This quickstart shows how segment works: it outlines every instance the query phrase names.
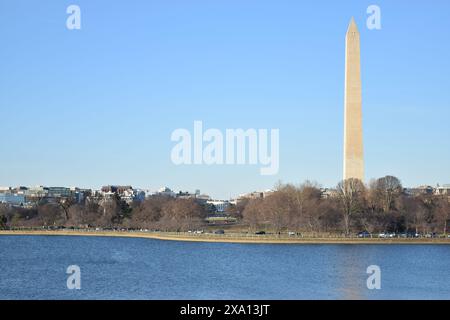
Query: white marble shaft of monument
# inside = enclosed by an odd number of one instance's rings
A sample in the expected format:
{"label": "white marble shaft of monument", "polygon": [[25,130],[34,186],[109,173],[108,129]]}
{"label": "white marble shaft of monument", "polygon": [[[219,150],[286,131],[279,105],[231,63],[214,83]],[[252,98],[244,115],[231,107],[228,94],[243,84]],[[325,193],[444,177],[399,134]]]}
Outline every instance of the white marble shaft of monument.
{"label": "white marble shaft of monument", "polygon": [[352,18],[349,25],[346,36],[345,74],[345,109],[344,132],[344,179],[356,178],[364,182],[363,136],[362,125],[362,103],[360,57],[360,35],[354,19]]}

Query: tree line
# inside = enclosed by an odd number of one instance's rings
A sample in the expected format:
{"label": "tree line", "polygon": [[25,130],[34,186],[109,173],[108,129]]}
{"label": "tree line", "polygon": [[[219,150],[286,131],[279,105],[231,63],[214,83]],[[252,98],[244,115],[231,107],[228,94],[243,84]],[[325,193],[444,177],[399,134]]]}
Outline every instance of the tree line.
{"label": "tree line", "polygon": [[37,228],[44,227],[51,228],[58,227],[73,228],[136,229],[143,229],[167,231],[186,231],[199,228],[204,225],[204,220],[207,210],[193,199],[184,199],[159,196],[152,197],[142,202],[134,202],[129,204],[124,201],[116,194],[112,199],[97,201],[87,201],[83,203],[75,203],[68,199],[61,201],[42,201],[32,208],[28,208],[0,205],[0,228]]}
{"label": "tree line", "polygon": [[[450,205],[448,196],[421,194],[413,196],[406,194],[399,179],[391,175],[371,181],[367,186],[357,179],[344,180],[338,184],[333,194],[325,197],[318,184],[307,181],[297,186],[292,184],[279,184],[269,196],[257,199],[244,199],[228,208],[227,213],[237,219],[238,228],[253,231],[263,230],[278,233],[288,231],[312,234],[328,233],[335,234],[352,234],[364,231],[371,233],[382,232],[447,233],[447,227],[450,220]],[[153,196],[142,202],[125,203],[116,193],[112,199],[87,200],[83,203],[76,203],[70,199],[61,199],[57,201],[48,201],[43,199],[34,207],[28,208],[0,205],[0,228],[62,227],[71,228],[92,228],[97,227],[111,229],[121,228],[132,229],[144,229],[166,231],[184,231],[201,229],[208,225],[204,219],[213,210],[208,205],[199,203],[194,199],[185,199],[160,196]]]}
{"label": "tree line", "polygon": [[367,187],[359,179],[348,179],[339,183],[333,195],[324,197],[318,185],[308,181],[298,186],[290,184],[280,184],[272,194],[262,199],[255,199],[248,202],[242,212],[242,221],[253,230],[260,229],[270,230],[274,232],[293,231],[311,233],[339,233],[348,234],[366,231],[370,233],[382,232],[405,233],[403,232],[426,233],[434,232],[446,234],[448,223],[450,219],[450,205],[448,196],[443,196],[431,194],[422,194],[413,196],[406,194],[399,179],[391,175],[371,181]]}

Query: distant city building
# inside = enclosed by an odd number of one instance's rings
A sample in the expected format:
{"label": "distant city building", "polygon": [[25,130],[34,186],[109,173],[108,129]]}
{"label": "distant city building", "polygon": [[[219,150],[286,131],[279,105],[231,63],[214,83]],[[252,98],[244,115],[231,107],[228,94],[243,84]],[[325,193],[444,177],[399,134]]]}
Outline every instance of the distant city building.
{"label": "distant city building", "polygon": [[43,186],[37,186],[35,187],[31,187],[24,191],[25,196],[30,199],[38,199],[47,197],[48,193],[48,188],[47,188]]}
{"label": "distant city building", "polygon": [[110,186],[103,186],[100,190],[104,193],[116,193],[120,195],[125,193],[126,192],[130,191],[128,190],[132,190],[134,189],[130,186],[108,185]]}
{"label": "distant city building", "polygon": [[173,192],[170,188],[166,187],[161,187],[155,194],[155,195],[162,196],[175,197],[175,192]]}
{"label": "distant city building", "polygon": [[268,190],[262,191],[256,191],[249,193],[239,195],[238,199],[241,198],[253,199],[264,198],[274,192],[273,190],[269,189]]}
{"label": "distant city building", "polygon": [[49,197],[58,198],[67,198],[71,196],[71,192],[70,188],[62,187],[48,187],[47,190],[48,191],[47,194]]}
{"label": "distant city building", "polygon": [[[137,201],[141,202],[145,200],[146,195],[145,191],[139,189],[135,189],[131,186],[118,186],[111,185],[107,186],[103,186],[101,189],[101,197],[103,197],[103,200],[113,199],[114,196],[117,195],[121,198],[120,199],[128,203],[129,204],[133,202],[133,201]],[[99,197],[99,194],[94,193],[93,197]]]}
{"label": "distant city building", "polygon": [[424,185],[426,186],[421,186],[413,188],[406,188],[403,190],[404,194],[408,195],[409,196],[429,195],[431,195],[434,193],[434,189],[432,186],[428,186]]}
{"label": "distant city building", "polygon": [[435,194],[440,195],[449,195],[450,197],[450,184],[444,184],[443,186],[439,186],[439,184],[435,189]]}
{"label": "distant city building", "polygon": [[19,206],[24,205],[26,201],[25,202],[25,197],[26,196],[12,193],[2,193],[4,192],[0,193],[0,203],[2,203]]}
{"label": "distant city building", "polygon": [[146,196],[146,192],[143,190],[135,190],[134,197],[134,201],[136,201],[140,202],[145,201]]}
{"label": "distant city building", "polygon": [[443,186],[439,186],[439,184],[435,189],[435,194],[441,196],[447,196],[448,201],[450,202],[450,184],[444,184]]}
{"label": "distant city building", "polygon": [[336,197],[338,194],[336,189],[326,188],[321,188],[321,197],[325,199],[332,198]]}
{"label": "distant city building", "polygon": [[84,203],[87,198],[90,197],[93,193],[94,192],[90,189],[83,189],[76,187],[71,187],[70,189],[71,195],[77,204],[78,203]]}
{"label": "distant city building", "polygon": [[179,191],[176,195],[177,198],[184,199],[194,199],[196,198],[196,194],[193,194],[186,191],[186,192]]}
{"label": "distant city building", "polygon": [[225,212],[230,205],[230,202],[225,200],[207,200],[206,203],[214,206],[216,210],[216,212]]}
{"label": "distant city building", "polygon": [[15,188],[14,189],[10,188],[14,193],[19,194],[26,194],[26,192],[28,189],[28,188],[24,186],[20,186]]}
{"label": "distant city building", "polygon": [[196,199],[195,197],[197,203],[201,205],[205,205],[206,204],[209,199],[210,201],[210,196],[205,194],[200,194],[196,195]]}
{"label": "distant city building", "polygon": [[258,199],[262,199],[268,196],[274,192],[274,190],[270,189],[263,191],[256,191],[249,193],[242,194],[240,195],[235,199],[230,202],[231,203],[235,205],[237,205],[241,202],[247,200]]}

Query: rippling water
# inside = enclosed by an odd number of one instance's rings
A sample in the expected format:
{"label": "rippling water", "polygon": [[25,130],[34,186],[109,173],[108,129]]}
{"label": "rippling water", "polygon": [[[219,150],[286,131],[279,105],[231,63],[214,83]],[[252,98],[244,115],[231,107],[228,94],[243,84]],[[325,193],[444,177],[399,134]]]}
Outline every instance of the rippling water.
{"label": "rippling water", "polygon": [[[309,245],[198,243],[110,237],[20,236],[0,236],[0,299],[450,299],[450,246],[444,245]],[[381,290],[368,290],[366,284],[367,277],[366,269],[369,265],[378,265],[381,269]],[[66,270],[69,265],[78,265],[81,269],[81,290],[69,290],[66,285],[67,277]]]}

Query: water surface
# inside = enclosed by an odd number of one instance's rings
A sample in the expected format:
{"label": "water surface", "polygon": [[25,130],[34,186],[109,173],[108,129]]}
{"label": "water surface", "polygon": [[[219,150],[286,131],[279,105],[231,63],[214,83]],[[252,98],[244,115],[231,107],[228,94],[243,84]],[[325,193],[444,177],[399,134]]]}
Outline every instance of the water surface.
{"label": "water surface", "polygon": [[[102,237],[37,236],[0,236],[0,299],[450,299],[450,245],[331,245],[247,244],[183,242],[133,238]],[[69,290],[66,285],[67,277],[66,270],[69,265],[78,265],[81,269],[81,290]],[[366,283],[368,276],[366,270],[369,265],[378,265],[381,269],[381,290],[368,290]]]}

